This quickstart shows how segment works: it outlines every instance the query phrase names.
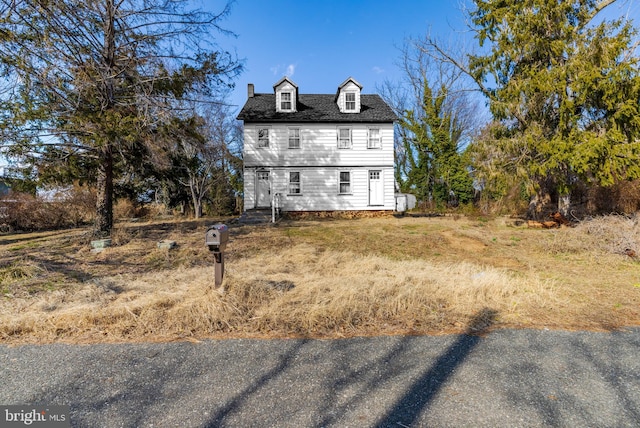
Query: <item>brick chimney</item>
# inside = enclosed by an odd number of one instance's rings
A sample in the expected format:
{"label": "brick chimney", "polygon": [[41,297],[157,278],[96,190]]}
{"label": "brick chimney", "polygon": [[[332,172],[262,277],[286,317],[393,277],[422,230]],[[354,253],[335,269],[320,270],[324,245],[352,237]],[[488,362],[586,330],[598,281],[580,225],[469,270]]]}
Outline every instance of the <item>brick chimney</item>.
{"label": "brick chimney", "polygon": [[254,84],[250,83],[248,85],[248,98],[253,98],[255,93],[254,90]]}

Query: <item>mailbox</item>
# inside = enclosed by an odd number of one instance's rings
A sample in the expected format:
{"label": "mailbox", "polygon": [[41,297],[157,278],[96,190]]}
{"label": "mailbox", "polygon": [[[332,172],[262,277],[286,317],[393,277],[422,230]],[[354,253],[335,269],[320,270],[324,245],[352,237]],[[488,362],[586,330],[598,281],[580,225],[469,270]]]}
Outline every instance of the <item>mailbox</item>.
{"label": "mailbox", "polygon": [[229,230],[227,226],[223,224],[215,224],[217,225],[210,226],[206,232],[205,237],[205,243],[209,248],[210,251],[217,252],[222,252],[225,250],[227,243],[229,239]]}
{"label": "mailbox", "polygon": [[219,287],[222,283],[224,274],[224,251],[229,240],[229,230],[227,226],[223,224],[216,224],[208,228],[205,234],[205,245],[207,245],[210,251],[212,251],[214,256],[215,276],[215,285]]}

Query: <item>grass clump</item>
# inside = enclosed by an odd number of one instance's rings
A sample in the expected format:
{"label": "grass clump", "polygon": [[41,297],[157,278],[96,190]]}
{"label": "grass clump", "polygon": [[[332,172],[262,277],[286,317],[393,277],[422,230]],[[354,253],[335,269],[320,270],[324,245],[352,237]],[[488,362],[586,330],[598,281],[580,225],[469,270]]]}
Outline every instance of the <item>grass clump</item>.
{"label": "grass clump", "polygon": [[592,218],[581,222],[574,228],[558,230],[549,249],[554,252],[581,253],[593,253],[627,255],[640,255],[640,218],[637,214],[632,216],[611,215]]}
{"label": "grass clump", "polygon": [[44,268],[36,262],[24,259],[19,259],[13,261],[7,265],[3,266],[0,266],[0,285],[4,286],[23,281],[35,278],[47,271]]}

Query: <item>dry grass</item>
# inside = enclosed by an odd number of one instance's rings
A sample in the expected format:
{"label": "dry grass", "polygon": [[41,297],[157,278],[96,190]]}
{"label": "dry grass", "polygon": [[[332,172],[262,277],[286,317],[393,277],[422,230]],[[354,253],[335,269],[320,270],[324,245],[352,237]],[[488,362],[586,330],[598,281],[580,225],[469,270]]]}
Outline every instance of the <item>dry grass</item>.
{"label": "dry grass", "polygon": [[50,201],[44,198],[22,193],[13,193],[9,196],[0,198],[0,210],[3,214],[0,219],[0,231],[60,229],[77,226],[81,224],[88,224],[93,218],[93,211],[95,211],[95,193],[83,186],[75,186],[56,194],[56,201]]}
{"label": "dry grass", "polygon": [[640,253],[640,217],[636,216],[609,215],[586,220],[577,225],[576,230],[560,232],[552,246],[552,251],[561,252],[586,253],[591,252],[595,254],[614,254],[625,255],[631,251]]}
{"label": "dry grass", "polygon": [[[276,227],[231,225],[232,238],[227,255],[224,289],[214,289],[211,256],[202,241],[208,221],[131,224],[118,225],[118,245],[99,254],[90,253],[85,230],[60,233],[0,236],[0,338],[8,343],[67,341],[74,342],[165,340],[212,337],[335,337],[382,334],[431,334],[465,331],[470,320],[487,309],[496,315],[491,327],[516,327],[586,329],[611,329],[626,325],[640,325],[640,278],[638,262],[618,249],[632,245],[640,251],[637,220],[618,217],[596,219],[573,228],[547,231],[515,227],[510,219],[424,218],[386,218],[349,220],[318,220],[285,222]],[[180,245],[174,250],[160,250],[154,246],[160,239],[173,239]]]}

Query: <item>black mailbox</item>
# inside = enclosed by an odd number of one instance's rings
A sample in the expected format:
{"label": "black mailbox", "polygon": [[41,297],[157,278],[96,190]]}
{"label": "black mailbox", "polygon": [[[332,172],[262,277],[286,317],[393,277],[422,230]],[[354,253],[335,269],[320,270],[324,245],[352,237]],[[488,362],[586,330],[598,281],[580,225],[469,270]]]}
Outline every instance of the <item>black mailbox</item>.
{"label": "black mailbox", "polygon": [[215,224],[217,225],[210,226],[206,232],[205,237],[205,245],[207,245],[211,251],[218,252],[223,252],[225,249],[229,239],[229,230],[227,226],[223,224]]}

